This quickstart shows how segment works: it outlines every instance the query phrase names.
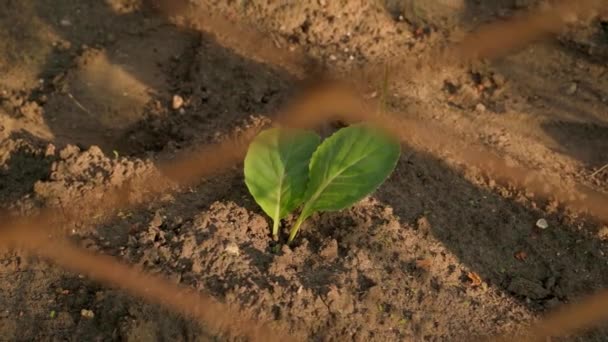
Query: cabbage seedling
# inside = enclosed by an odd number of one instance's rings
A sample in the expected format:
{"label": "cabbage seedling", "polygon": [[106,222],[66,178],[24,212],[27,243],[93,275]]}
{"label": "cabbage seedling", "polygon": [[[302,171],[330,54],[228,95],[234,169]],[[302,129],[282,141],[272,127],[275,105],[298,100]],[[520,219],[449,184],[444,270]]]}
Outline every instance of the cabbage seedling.
{"label": "cabbage seedling", "polygon": [[272,237],[277,237],[280,220],[302,204],[302,211],[290,232],[288,243],[292,242],[303,222],[315,212],[335,211],[344,209],[354,204],[379,187],[394,169],[400,154],[400,144],[394,137],[379,129],[366,124],[357,124],[339,130],[320,144],[320,136],[310,131],[273,128],[260,133],[250,145],[245,160],[245,182],[251,194],[263,210],[273,221]]}
{"label": "cabbage seedling", "polygon": [[313,132],[289,129],[272,128],[259,133],[249,146],[244,163],[244,173],[246,186],[260,207],[273,221],[272,235],[275,239],[278,235],[280,221],[299,206],[303,200],[308,180],[308,169],[310,158],[322,139]]}

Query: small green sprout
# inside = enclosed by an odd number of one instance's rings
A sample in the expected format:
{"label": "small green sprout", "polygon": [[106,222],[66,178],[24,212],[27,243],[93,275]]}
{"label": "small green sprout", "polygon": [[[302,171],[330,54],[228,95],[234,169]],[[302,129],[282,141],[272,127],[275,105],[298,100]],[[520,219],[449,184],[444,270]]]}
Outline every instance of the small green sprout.
{"label": "small green sprout", "polygon": [[366,124],[358,124],[341,129],[321,143],[317,134],[308,131],[273,128],[260,133],[249,147],[244,166],[245,182],[254,199],[266,214],[273,219],[272,235],[276,240],[281,220],[302,204],[301,213],[290,231],[288,243],[292,242],[304,221],[316,212],[338,211],[351,206],[379,187],[395,168],[400,154],[400,145],[397,139],[382,130]]}

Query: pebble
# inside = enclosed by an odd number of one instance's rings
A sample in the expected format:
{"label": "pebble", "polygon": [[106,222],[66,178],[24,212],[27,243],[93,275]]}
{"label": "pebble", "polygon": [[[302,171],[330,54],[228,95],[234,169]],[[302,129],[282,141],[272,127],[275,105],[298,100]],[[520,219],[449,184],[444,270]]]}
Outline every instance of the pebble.
{"label": "pebble", "polygon": [[45,156],[54,156],[56,152],[56,148],[55,147],[53,144],[49,144],[46,149],[45,152]]}
{"label": "pebble", "polygon": [[320,252],[320,254],[322,257],[327,259],[331,261],[337,258],[338,256],[338,244],[336,240],[332,239],[331,241],[324,246]]}
{"label": "pebble", "polygon": [[81,316],[85,318],[91,319],[95,317],[95,315],[93,311],[92,310],[82,309],[81,312]]}
{"label": "pebble", "polygon": [[333,61],[337,60],[337,57],[336,56],[332,54],[332,55],[329,56],[329,59]]}
{"label": "pebble", "polygon": [[184,102],[183,98],[179,95],[174,95],[172,101],[172,107],[174,110],[178,110],[179,109],[183,106]]}
{"label": "pebble", "polygon": [[481,112],[485,112],[486,110],[486,106],[484,104],[480,103],[478,103],[475,108],[477,110],[475,111]]}
{"label": "pebble", "polygon": [[68,19],[63,19],[60,21],[60,25],[64,27],[68,27],[72,25],[71,21]]}
{"label": "pebble", "polygon": [[238,246],[236,243],[232,242],[225,247],[225,252],[232,255],[238,256],[240,255],[240,251]]}
{"label": "pebble", "polygon": [[547,229],[549,226],[548,222],[543,217],[536,222],[536,226],[541,229]]}
{"label": "pebble", "polygon": [[152,228],[156,228],[160,227],[164,222],[164,219],[162,215],[157,211],[151,221],[149,226]]}

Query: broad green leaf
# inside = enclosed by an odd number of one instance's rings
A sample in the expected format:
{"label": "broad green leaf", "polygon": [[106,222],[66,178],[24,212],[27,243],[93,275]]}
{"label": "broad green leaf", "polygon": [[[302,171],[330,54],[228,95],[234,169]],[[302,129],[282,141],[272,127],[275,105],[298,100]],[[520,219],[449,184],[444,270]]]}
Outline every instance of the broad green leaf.
{"label": "broad green leaf", "polygon": [[273,235],[277,236],[280,219],[286,216],[302,203],[308,180],[308,168],[311,156],[320,143],[320,137],[313,132],[301,130],[272,128],[262,132],[253,140],[248,149],[244,164],[245,183],[255,200],[262,209],[273,221]]}
{"label": "broad green leaf", "polygon": [[394,169],[400,155],[400,143],[392,136],[382,130],[366,124],[358,124],[340,130],[325,140],[317,149],[313,155],[310,163],[309,178],[302,212],[291,231],[289,241],[293,240],[302,222],[316,211],[337,211],[351,206],[375,190],[381,185]]}

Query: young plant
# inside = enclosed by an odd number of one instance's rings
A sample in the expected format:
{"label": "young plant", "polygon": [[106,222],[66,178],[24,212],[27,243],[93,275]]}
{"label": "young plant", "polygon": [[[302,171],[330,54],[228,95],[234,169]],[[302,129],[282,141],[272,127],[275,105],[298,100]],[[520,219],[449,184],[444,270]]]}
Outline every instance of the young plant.
{"label": "young plant", "polygon": [[379,129],[366,124],[357,124],[340,130],[328,138],[321,144],[319,136],[312,132],[297,130],[268,129],[259,134],[250,146],[245,159],[245,181],[249,190],[258,204],[273,221],[273,237],[277,237],[280,220],[302,204],[302,210],[290,232],[288,242],[291,243],[297,234],[302,223],[315,212],[335,211],[347,208],[378,188],[394,169],[400,154],[400,145],[398,140]]}
{"label": "young plant", "polygon": [[261,132],[250,145],[244,163],[244,173],[246,186],[260,207],[273,221],[272,235],[275,239],[278,235],[280,220],[297,208],[302,202],[305,193],[308,180],[308,167],[311,156],[321,141],[319,136],[313,132],[298,130],[273,128]]}
{"label": "young plant", "polygon": [[338,211],[346,208],[354,204],[378,188],[393,171],[397,163],[400,153],[400,143],[394,137],[379,129],[366,124],[358,124],[341,129],[325,140],[314,153],[310,161],[308,185],[304,197],[304,204],[300,215],[290,232],[288,243],[294,240],[300,227],[305,220],[316,212]]}

